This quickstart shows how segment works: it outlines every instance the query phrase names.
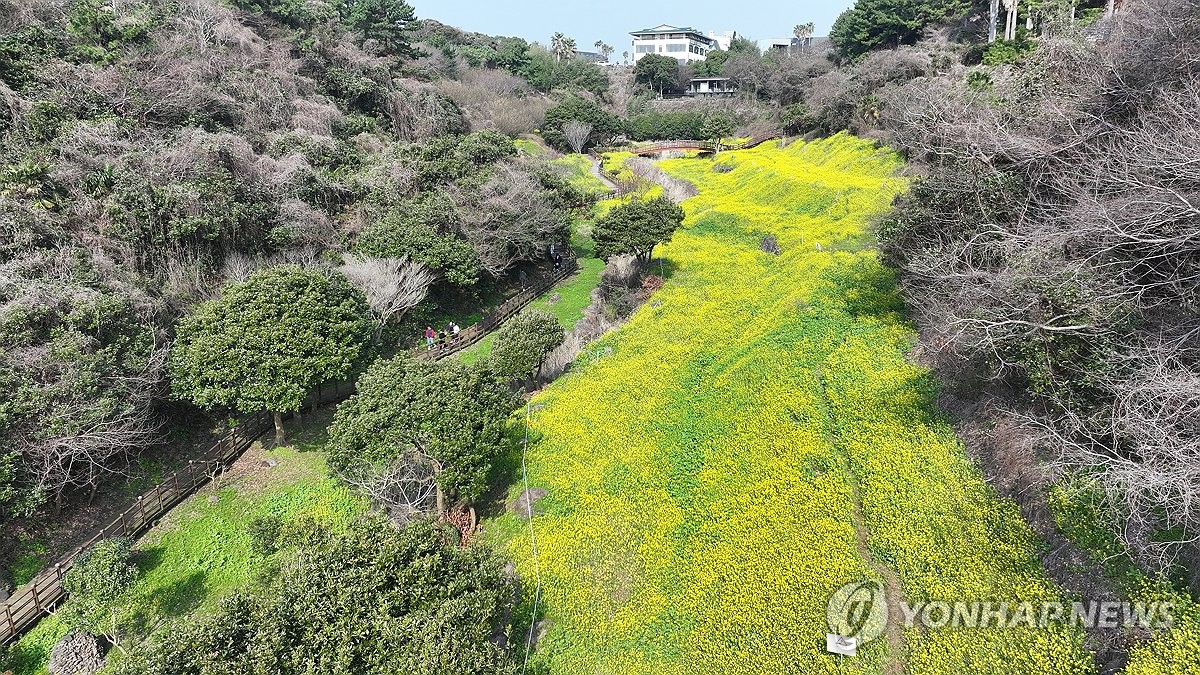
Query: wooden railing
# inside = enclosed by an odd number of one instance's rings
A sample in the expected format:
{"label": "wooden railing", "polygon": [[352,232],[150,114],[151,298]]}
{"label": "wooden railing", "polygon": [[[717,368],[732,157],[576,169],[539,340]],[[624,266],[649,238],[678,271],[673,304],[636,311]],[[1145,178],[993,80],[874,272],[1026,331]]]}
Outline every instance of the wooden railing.
{"label": "wooden railing", "polygon": [[475,324],[461,331],[456,339],[450,341],[443,345],[435,345],[435,349],[427,350],[425,345],[418,346],[414,351],[418,357],[440,360],[469,347],[477,343],[560,281],[574,274],[580,267],[573,251],[568,247],[563,257],[560,269],[542,276],[538,280],[491,311]]}
{"label": "wooden railing", "polygon": [[[172,508],[223,472],[259,438],[274,428],[270,414],[259,413],[243,421],[221,438],[198,459],[189,460],[186,466],[166,476],[163,481],[137,498],[136,502],[109,524],[95,533],[85,542],[18,589],[0,607],[0,647],[14,641],[32,627],[67,596],[62,580],[79,554],[105,539],[120,536],[135,537],[145,532]],[[344,400],[353,392],[353,383],[339,383],[310,395],[305,406]]]}
{"label": "wooden railing", "polygon": [[[107,526],[96,532],[86,541],[16,591],[0,607],[0,647],[14,642],[67,597],[63,580],[79,554],[105,539],[120,536],[135,537],[141,535],[172,508],[222,473],[260,437],[273,429],[273,421],[269,414],[261,413],[248,418],[225,435],[198,459],[190,460],[186,466],[170,474],[160,483],[139,497],[135,503]],[[440,349],[426,352],[422,345],[415,350],[420,357],[439,360],[475,344],[560,281],[577,272],[579,265],[573,251],[567,248],[560,269],[546,274],[487,314],[477,323],[461,332],[456,340]],[[330,388],[320,388],[308,397],[303,407],[346,400],[354,391],[353,383],[338,383]]]}
{"label": "wooden railing", "polygon": [[626,146],[606,147],[597,148],[592,151],[599,155],[608,152],[630,152],[636,154],[650,154],[672,150],[697,150],[709,152],[750,149],[770,140],[782,138],[781,132],[770,132],[763,134],[758,134],[745,141],[737,143],[723,143],[718,141],[704,140],[670,140],[645,143],[634,143]]}

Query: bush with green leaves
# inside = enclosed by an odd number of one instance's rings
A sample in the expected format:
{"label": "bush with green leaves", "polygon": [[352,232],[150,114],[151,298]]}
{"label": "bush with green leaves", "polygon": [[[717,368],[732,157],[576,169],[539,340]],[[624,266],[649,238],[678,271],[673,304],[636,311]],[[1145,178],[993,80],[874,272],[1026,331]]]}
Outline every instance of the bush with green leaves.
{"label": "bush with green leaves", "polygon": [[596,103],[583,98],[571,96],[547,110],[542,132],[542,136],[549,145],[564,151],[570,150],[570,146],[562,132],[563,126],[570,122],[576,121],[592,125],[592,133],[589,144],[604,145],[614,138],[625,133],[624,123],[621,119],[608,112]]}
{"label": "bush with green leaves", "polygon": [[630,119],[630,135],[634,140],[643,141],[658,140],[699,139],[705,114],[697,111],[680,111],[676,112],[648,112]]}
{"label": "bush with green leaves", "polygon": [[356,252],[380,258],[405,258],[422,263],[443,277],[448,283],[468,289],[478,282],[483,271],[481,263],[471,244],[457,235],[458,221],[453,211],[453,206],[437,195],[404,202],[385,217],[370,224],[361,234],[355,244]]}
{"label": "bush with green leaves", "polygon": [[651,259],[654,248],[659,244],[668,242],[685,217],[683,209],[664,196],[646,200],[636,198],[628,203],[617,206],[595,224],[593,232],[597,255],[606,260],[615,255],[633,255],[644,264]]}
{"label": "bush with green leaves", "polygon": [[854,6],[840,15],[831,28],[830,37],[840,55],[847,58],[855,58],[874,50],[885,49],[914,44],[928,27],[941,25],[971,9],[973,3],[968,0],[856,0]]}
{"label": "bush with green leaves", "polygon": [[522,312],[505,323],[498,332],[489,360],[490,366],[496,373],[515,380],[524,380],[535,375],[549,353],[564,341],[565,331],[555,316],[545,310],[531,309]]}
{"label": "bush with green leaves", "polygon": [[311,390],[321,383],[346,378],[367,353],[373,330],[365,298],[338,273],[286,265],[260,270],[245,281],[225,286],[219,299],[200,304],[194,312],[180,321],[169,361],[174,394],[207,409],[231,408],[241,412],[275,412],[277,440],[282,441],[281,412],[297,411]]}
{"label": "bush with green leaves", "polygon": [[148,6],[123,7],[118,15],[115,5],[99,0],[76,0],[68,18],[67,30],[77,41],[73,52],[81,60],[99,63],[112,63],[127,48],[138,46],[145,47],[150,43],[149,34],[155,21]]}
{"label": "bush with green leaves", "polygon": [[261,556],[268,556],[273,554],[278,550],[280,538],[284,523],[280,517],[272,514],[258,517],[252,520],[247,527],[247,533],[250,539],[252,551]]}
{"label": "bush with green leaves", "polygon": [[511,139],[495,132],[484,131],[463,136],[444,136],[432,139],[422,144],[408,146],[403,152],[405,156],[413,160],[416,173],[416,183],[420,188],[427,189],[446,184],[472,175],[502,159],[516,156],[516,149]]}
{"label": "bush with green leaves", "polygon": [[132,562],[132,541],[126,538],[104,539],[78,556],[64,578],[64,587],[68,594],[68,600],[60,615],[73,629],[86,631],[95,635],[105,636],[111,644],[121,648],[122,626],[131,607],[132,596],[131,592],[138,578],[138,571]]}
{"label": "bush with green leaves", "polygon": [[[134,285],[137,278],[104,270],[104,263],[83,250],[62,246],[55,251],[55,220],[37,221],[37,208],[0,209],[0,231],[13,235],[0,252],[0,364],[0,456],[0,524],[50,501],[57,510],[70,487],[94,487],[103,477],[124,467],[123,459],[157,437],[153,402],[163,378],[152,322],[163,313],[163,306]],[[46,225],[46,231],[30,231],[14,225]]]}
{"label": "bush with green leaves", "polygon": [[438,489],[438,503],[444,511],[447,498],[472,503],[488,491],[494,463],[507,448],[505,433],[507,418],[520,404],[510,392],[507,383],[485,369],[469,367],[456,360],[436,362],[402,356],[373,363],[359,379],[356,394],[337,408],[327,446],[329,466],[334,473],[360,489],[399,468],[398,463],[413,463],[430,466]]}
{"label": "bush with green leaves", "polygon": [[509,635],[515,582],[505,574],[502,561],[484,546],[460,547],[448,541],[448,534],[429,522],[419,522],[401,530],[384,521],[371,519],[352,524],[345,534],[336,535],[322,528],[297,528],[278,556],[279,564],[249,589],[237,591],[223,601],[216,614],[180,623],[164,631],[115,668],[118,675],[197,675],[221,673],[353,673],[357,675],[498,675],[516,672],[512,654],[496,645],[496,637]]}
{"label": "bush with green leaves", "polygon": [[675,58],[658,54],[648,54],[639,59],[634,68],[635,81],[661,94],[676,87],[679,77],[680,64]]}

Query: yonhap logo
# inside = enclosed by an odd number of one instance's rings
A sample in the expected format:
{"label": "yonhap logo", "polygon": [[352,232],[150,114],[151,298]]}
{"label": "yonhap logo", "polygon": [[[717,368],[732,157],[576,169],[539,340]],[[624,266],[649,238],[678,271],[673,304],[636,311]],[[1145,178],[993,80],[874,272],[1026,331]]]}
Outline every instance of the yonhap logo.
{"label": "yonhap logo", "polygon": [[883,635],[888,621],[888,608],[885,587],[880,581],[868,580],[842,586],[831,596],[827,608],[827,618],[830,629],[837,635],[855,639],[860,646]]}

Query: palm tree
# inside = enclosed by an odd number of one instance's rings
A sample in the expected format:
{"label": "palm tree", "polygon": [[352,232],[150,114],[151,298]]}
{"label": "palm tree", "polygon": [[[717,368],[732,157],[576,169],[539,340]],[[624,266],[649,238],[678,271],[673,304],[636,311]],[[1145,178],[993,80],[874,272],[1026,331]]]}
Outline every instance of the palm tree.
{"label": "palm tree", "polygon": [[594,46],[601,55],[606,63],[614,50],[613,47],[605,43],[601,40],[597,40]]}
{"label": "palm tree", "polygon": [[[797,43],[803,48],[807,49],[807,40],[812,37],[815,31],[815,25],[812,21],[805,24],[799,24],[795,26],[793,32],[795,39],[792,43]],[[790,46],[789,53],[790,55]]]}
{"label": "palm tree", "polygon": [[623,63],[627,65],[629,60],[630,54],[628,50],[624,51],[622,55],[623,61]]}
{"label": "palm tree", "polygon": [[555,32],[551,38],[551,51],[555,56],[557,61],[561,61],[565,52],[566,36],[561,32]]}
{"label": "palm tree", "polygon": [[560,32],[556,32],[551,39],[551,51],[559,62],[574,58],[577,52],[576,42],[573,38],[569,38]]}

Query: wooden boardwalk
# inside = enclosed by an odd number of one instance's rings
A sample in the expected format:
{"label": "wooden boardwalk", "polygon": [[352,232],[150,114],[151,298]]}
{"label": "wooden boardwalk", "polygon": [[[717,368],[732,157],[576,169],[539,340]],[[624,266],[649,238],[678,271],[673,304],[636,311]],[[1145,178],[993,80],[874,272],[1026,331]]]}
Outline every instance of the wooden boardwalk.
{"label": "wooden boardwalk", "polygon": [[562,280],[569,277],[579,270],[579,265],[573,250],[568,246],[563,255],[561,269],[540,277],[516,295],[510,298],[487,314],[477,323],[461,331],[457,339],[433,350],[426,350],[424,345],[419,346],[412,351],[420,358],[429,358],[440,360],[465,349],[477,343]]}
{"label": "wooden boardwalk", "polygon": [[170,474],[159,484],[139,497],[133,505],[108,525],[95,533],[91,538],[17,590],[0,608],[0,647],[15,640],[64,599],[63,578],[79,554],[103,539],[120,536],[136,537],[147,530],[173,507],[222,472],[248,449],[257,438],[274,427],[268,414],[258,414],[244,421],[219,440],[199,459],[189,461],[186,466]]}
{"label": "wooden boardwalk", "polygon": [[[269,414],[261,413],[248,418],[223,437],[198,459],[189,461],[185,467],[168,475],[162,482],[139,497],[136,502],[109,525],[94,533],[92,537],[16,591],[0,607],[0,647],[9,644],[29,630],[66,597],[63,580],[78,555],[104,539],[120,536],[136,537],[144,533],[176,505],[218,476],[243,454],[257,439],[273,430],[273,422]],[[422,346],[414,351],[417,356],[439,360],[475,344],[560,281],[574,274],[579,267],[573,251],[568,248],[564,253],[561,269],[543,276],[490,312],[479,322],[461,332],[458,340],[442,349],[426,352]],[[353,392],[353,383],[341,383],[331,388],[318,389],[303,406],[342,401]]]}

